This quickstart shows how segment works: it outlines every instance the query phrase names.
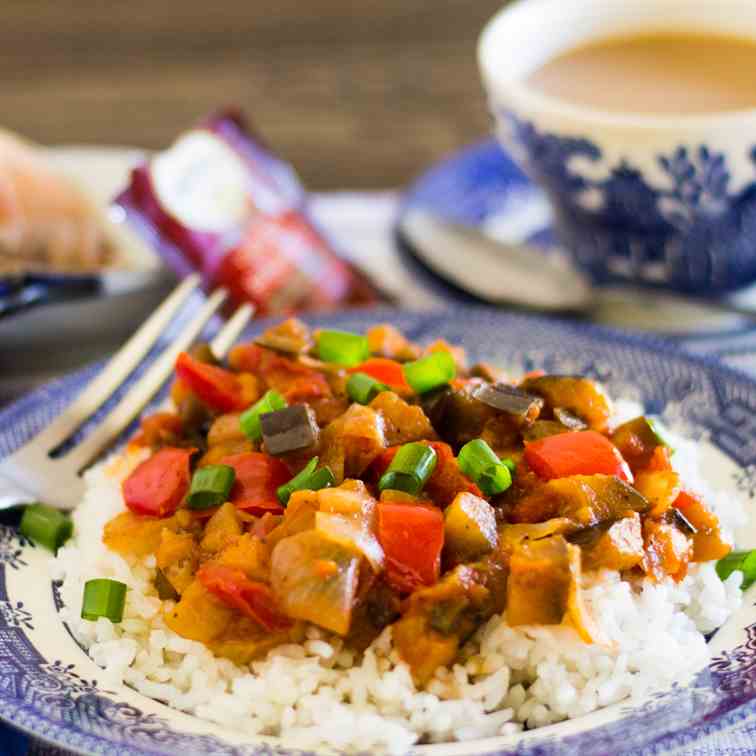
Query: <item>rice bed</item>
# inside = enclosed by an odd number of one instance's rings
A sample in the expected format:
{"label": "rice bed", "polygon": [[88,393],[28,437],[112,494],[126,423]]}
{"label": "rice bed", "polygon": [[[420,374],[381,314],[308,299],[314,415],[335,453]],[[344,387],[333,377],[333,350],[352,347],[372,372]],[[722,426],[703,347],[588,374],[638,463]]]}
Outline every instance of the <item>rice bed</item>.
{"label": "rice bed", "polygon": [[[173,707],[249,735],[282,735],[292,747],[311,748],[327,745],[338,749],[403,753],[415,743],[473,739],[508,734],[575,717],[683,679],[706,664],[709,656],[704,634],[720,626],[741,603],[739,572],[722,583],[711,564],[693,566],[685,581],[645,582],[638,593],[609,570],[585,577],[585,598],[596,620],[613,643],[612,648],[584,644],[569,627],[509,627],[504,616],[492,617],[464,647],[458,664],[439,670],[423,691],[415,688],[408,668],[393,649],[390,627],[359,658],[338,638],[311,626],[303,644],[281,646],[246,668],[212,655],[202,644],[179,637],[164,624],[161,603],[154,588],[155,559],[127,560],[106,548],[101,539],[104,524],[123,509],[119,483],[142,458],[139,452],[113,458],[88,472],[86,497],[74,515],[76,534],[53,563],[53,578],[62,580],[63,619],[103,671],[103,685],[126,684]],[[129,586],[123,623],[115,625],[103,618],[94,623],[79,618],[84,582],[97,576],[120,580]],[[674,460],[685,481],[706,496],[725,526],[736,527],[743,518],[741,505],[726,494],[710,492],[700,478],[696,444],[678,438]]]}

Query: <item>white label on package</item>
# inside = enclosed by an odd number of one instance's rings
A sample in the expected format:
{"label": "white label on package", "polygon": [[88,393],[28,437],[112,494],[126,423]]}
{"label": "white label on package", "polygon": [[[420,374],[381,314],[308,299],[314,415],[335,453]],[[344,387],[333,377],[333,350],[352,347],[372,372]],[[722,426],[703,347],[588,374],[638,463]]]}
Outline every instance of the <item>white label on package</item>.
{"label": "white label on package", "polygon": [[249,216],[252,209],[248,183],[248,170],[240,156],[218,136],[209,131],[198,129],[189,132],[182,136],[168,149],[153,158],[150,165],[150,174],[154,190],[161,205],[168,213],[192,230],[211,232],[224,232],[238,226]]}

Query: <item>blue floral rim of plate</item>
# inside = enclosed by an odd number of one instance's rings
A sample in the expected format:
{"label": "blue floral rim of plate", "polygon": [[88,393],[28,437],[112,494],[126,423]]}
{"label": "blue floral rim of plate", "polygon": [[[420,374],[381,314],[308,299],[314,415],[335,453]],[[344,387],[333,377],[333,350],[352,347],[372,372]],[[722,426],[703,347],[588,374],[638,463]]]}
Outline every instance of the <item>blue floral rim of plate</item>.
{"label": "blue floral rim of plate", "polygon": [[[442,338],[465,345],[472,360],[484,358],[523,371],[537,368],[589,375],[603,381],[611,393],[643,400],[649,412],[660,412],[672,402],[679,403],[679,414],[693,435],[707,435],[713,444],[729,456],[739,471],[732,484],[753,498],[756,475],[756,382],[709,359],[688,356],[653,338],[628,336],[607,329],[495,311],[487,308],[456,308],[445,312],[417,313],[389,310],[346,313],[307,319],[314,325],[360,330],[387,319],[418,341]],[[162,714],[148,713],[105,690],[91,677],[78,672],[75,664],[85,656],[76,646],[70,659],[46,658],[29,639],[35,627],[56,625],[52,591],[49,616],[38,616],[29,607],[34,603],[10,594],[9,585],[17,584],[38,554],[8,526],[0,526],[0,718],[54,745],[85,753],[173,754],[180,749],[188,753],[236,756],[303,756],[303,752],[269,744],[234,745],[217,736],[182,732],[166,706]],[[740,642],[719,652],[690,685],[678,686],[635,705],[623,705],[617,718],[565,736],[559,724],[503,745],[491,740],[480,743],[475,752],[486,755],[572,753],[588,756],[614,752],[652,754],[680,747],[748,721],[756,716],[756,621],[739,629]],[[0,413],[0,456],[5,456],[43,427],[82,389],[98,369],[94,366],[35,391]],[[267,325],[260,320],[251,331],[258,332]]]}

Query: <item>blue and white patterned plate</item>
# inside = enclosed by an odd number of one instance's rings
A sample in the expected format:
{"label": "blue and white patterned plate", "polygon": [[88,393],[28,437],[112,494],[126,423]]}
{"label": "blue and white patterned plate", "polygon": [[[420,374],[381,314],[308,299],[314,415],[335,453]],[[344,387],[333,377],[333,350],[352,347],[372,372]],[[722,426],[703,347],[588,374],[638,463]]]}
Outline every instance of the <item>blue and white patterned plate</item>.
{"label": "blue and white patterned plate", "polygon": [[[441,314],[394,311],[351,313],[311,319],[317,325],[357,330],[388,319],[415,339],[425,341],[440,337],[465,345],[472,359],[486,359],[517,370],[541,369],[586,374],[602,380],[615,395],[642,400],[649,411],[658,413],[673,407],[686,432],[702,440],[706,469],[714,485],[747,499],[756,496],[756,381],[708,360],[684,355],[653,339],[627,337],[607,330],[475,308],[457,308]],[[49,554],[25,541],[8,525],[0,527],[0,718],[54,745],[87,754],[225,754],[229,756],[274,755],[304,756],[276,739],[245,740],[218,727],[173,710],[126,687],[109,688],[100,684],[101,672],[67,633],[57,614],[58,594],[48,575]],[[750,590],[743,607],[711,640],[712,661],[693,681],[634,704],[620,704],[578,719],[508,739],[498,739],[417,749],[427,754],[518,754],[579,753],[583,756],[624,752],[652,754],[710,740],[735,727],[753,725],[756,715],[756,589]],[[49,422],[81,389],[96,371],[90,368],[38,390],[0,413],[0,456],[6,455]],[[756,515],[738,538],[744,546],[756,547]],[[254,325],[255,333],[265,327],[263,322]]]}
{"label": "blue and white patterned plate", "polygon": [[528,242],[538,247],[549,248],[557,243],[551,227],[551,211],[544,195],[521,170],[495,139],[491,138],[459,150],[430,168],[412,183],[403,196],[400,214],[410,207],[425,209],[444,219],[483,230],[496,237],[515,242]]}

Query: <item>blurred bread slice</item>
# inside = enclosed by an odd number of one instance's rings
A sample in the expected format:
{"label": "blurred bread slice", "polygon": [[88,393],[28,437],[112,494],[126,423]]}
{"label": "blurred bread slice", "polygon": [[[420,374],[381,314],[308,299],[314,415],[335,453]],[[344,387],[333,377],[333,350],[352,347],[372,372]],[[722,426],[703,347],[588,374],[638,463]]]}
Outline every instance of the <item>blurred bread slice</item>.
{"label": "blurred bread slice", "polygon": [[31,272],[78,274],[132,267],[121,252],[118,239],[102,208],[81,187],[78,182],[68,176],[49,160],[46,151],[10,132],[0,129],[0,275],[17,274]]}

